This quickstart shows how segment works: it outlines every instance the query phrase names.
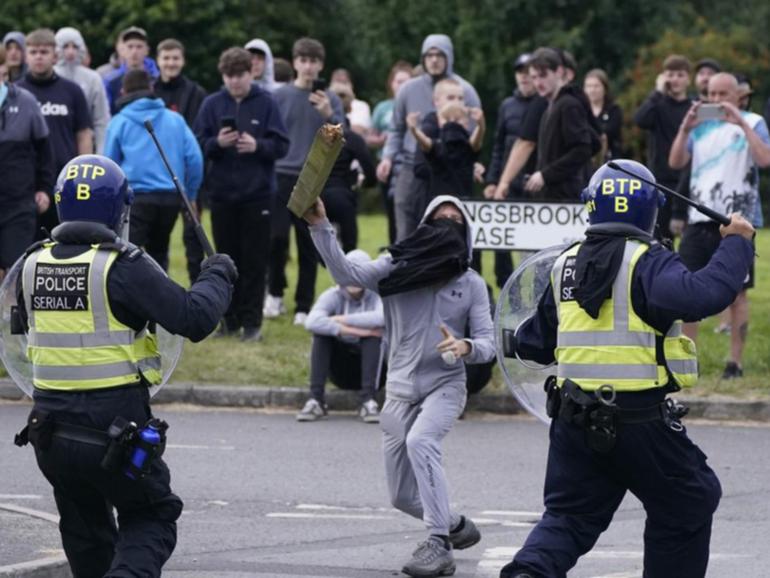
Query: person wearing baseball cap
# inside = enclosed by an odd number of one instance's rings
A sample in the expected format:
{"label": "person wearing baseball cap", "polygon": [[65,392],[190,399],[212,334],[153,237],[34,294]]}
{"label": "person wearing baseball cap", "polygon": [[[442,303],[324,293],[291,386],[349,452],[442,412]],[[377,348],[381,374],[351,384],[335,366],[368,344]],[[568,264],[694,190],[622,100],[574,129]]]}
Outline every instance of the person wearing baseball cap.
{"label": "person wearing baseball cap", "polygon": [[710,78],[714,75],[722,71],[721,65],[714,58],[703,58],[696,63],[695,70],[695,84],[698,91],[699,92],[698,99],[702,101],[706,101],[708,96],[708,86]]}
{"label": "person wearing baseball cap", "polygon": [[153,81],[159,76],[159,71],[154,60],[149,57],[148,35],[144,29],[137,26],[131,26],[119,32],[117,47],[121,63],[120,67],[106,76],[104,81],[111,114],[115,115],[119,109],[118,101],[121,95],[122,79],[128,70],[140,69],[144,68],[148,73]]}
{"label": "person wearing baseball cap", "polygon": [[[521,138],[523,123],[531,104],[538,98],[528,70],[529,52],[518,55],[513,64],[516,86],[512,95],[504,99],[499,108],[490,165],[485,175],[486,185],[484,191],[485,198],[492,199],[498,186],[507,160],[516,141]],[[513,265],[510,253],[495,252],[495,273],[498,287],[502,287],[505,282],[513,271]],[[514,198],[523,196],[524,175],[534,173],[536,156],[531,154],[525,168],[509,185],[506,190],[506,197]]]}

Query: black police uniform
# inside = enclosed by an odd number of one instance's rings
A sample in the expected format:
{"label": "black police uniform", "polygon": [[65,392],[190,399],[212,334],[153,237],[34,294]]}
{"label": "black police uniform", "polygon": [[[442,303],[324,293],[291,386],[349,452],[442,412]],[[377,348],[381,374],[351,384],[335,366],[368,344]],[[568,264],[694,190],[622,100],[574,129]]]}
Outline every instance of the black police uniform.
{"label": "black police uniform", "polygon": [[[72,431],[51,435],[39,417],[48,414],[50,423],[65,424],[106,432],[117,415],[142,426],[152,417],[148,387],[142,383],[128,383],[119,387],[85,391],[59,391],[35,389],[34,406],[29,422],[29,438],[34,446],[39,467],[54,489],[54,495],[61,519],[60,526],[64,549],[75,578],[160,576],[162,566],[172,553],[176,543],[176,522],[183,508],[182,500],[171,491],[169,469],[161,458],[154,459],[146,477],[131,480],[122,470],[108,471],[99,466],[106,453],[106,445],[87,435],[76,441]],[[171,332],[199,342],[214,329],[227,308],[231,297],[232,285],[227,268],[218,261],[204,268],[197,281],[188,292],[168,278],[142,251],[132,246],[117,258],[108,275],[107,284],[109,304],[117,320],[140,332],[150,321],[161,325]],[[61,224],[55,231],[53,255],[57,258],[73,257],[89,249],[89,243],[114,241],[115,234],[99,224],[72,223]],[[119,515],[117,528],[113,515],[113,506]]]}
{"label": "black police uniform", "polygon": [[[716,475],[706,463],[706,456],[688,437],[684,428],[676,418],[661,419],[661,418],[617,425],[614,448],[604,454],[590,448],[586,429],[560,417],[553,419],[550,429],[550,443],[544,492],[545,513],[513,560],[501,570],[500,578],[564,578],[580,557],[591,549],[608,525],[628,489],[644,504],[647,515],[644,537],[644,576],[652,578],[703,578],[708,562],[712,517],[721,496],[721,488]],[[696,273],[689,273],[678,256],[655,244],[638,260],[632,279],[631,304],[641,319],[665,335],[675,320],[696,321],[719,312],[732,302],[739,291],[753,258],[751,244],[740,236],[733,235],[724,239],[707,267]],[[515,347],[520,357],[546,363],[554,362],[558,322],[552,288],[549,284],[534,316],[517,331]],[[661,404],[666,394],[677,387],[663,387],[639,392],[618,393],[615,403],[624,410],[647,408]]]}

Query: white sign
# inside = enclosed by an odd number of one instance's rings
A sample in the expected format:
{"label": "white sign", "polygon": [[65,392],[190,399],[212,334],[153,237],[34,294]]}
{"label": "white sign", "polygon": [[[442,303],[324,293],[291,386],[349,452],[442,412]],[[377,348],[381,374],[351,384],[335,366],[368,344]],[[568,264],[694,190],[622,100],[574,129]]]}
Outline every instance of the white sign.
{"label": "white sign", "polygon": [[576,241],[583,237],[588,224],[587,214],[583,204],[516,201],[487,201],[463,200],[471,219],[474,249],[538,251],[556,245]]}

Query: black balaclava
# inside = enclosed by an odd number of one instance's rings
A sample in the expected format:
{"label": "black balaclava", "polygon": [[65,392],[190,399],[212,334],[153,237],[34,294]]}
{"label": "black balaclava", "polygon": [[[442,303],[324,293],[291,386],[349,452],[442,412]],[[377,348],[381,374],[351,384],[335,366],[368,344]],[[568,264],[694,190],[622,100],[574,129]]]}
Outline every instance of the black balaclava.
{"label": "black balaclava", "polygon": [[395,267],[389,276],[379,282],[379,292],[382,297],[435,285],[442,285],[457,275],[466,271],[469,265],[469,253],[467,244],[466,225],[447,218],[428,220],[419,226],[413,233],[401,241],[389,247]]}

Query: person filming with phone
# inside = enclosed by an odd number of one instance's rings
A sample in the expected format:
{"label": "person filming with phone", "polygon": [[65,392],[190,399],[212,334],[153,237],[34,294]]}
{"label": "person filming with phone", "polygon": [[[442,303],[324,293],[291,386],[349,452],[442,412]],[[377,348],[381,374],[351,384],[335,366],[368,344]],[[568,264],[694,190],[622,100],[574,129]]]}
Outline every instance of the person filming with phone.
{"label": "person filming with phone", "polygon": [[[770,167],[770,138],[765,120],[758,114],[740,110],[738,106],[740,97],[737,79],[730,73],[718,73],[709,80],[708,103],[697,102],[691,106],[680,126],[669,155],[669,164],[674,169],[680,169],[692,162],[689,189],[690,198],[722,214],[740,213],[755,225],[760,225],[758,212],[759,196],[759,169]],[[683,262],[692,272],[704,268],[720,243],[719,226],[691,208],[679,250]],[[747,289],[753,287],[754,272],[752,267],[741,291],[729,310],[732,325],[730,356],[722,377],[728,379],[742,377],[741,357],[747,340],[749,318]],[[697,336],[697,323],[685,324],[684,332],[693,339]]]}
{"label": "person filming with phone", "polygon": [[269,280],[268,293],[263,309],[265,318],[276,318],[287,313],[283,295],[287,286],[286,266],[289,254],[289,239],[292,226],[295,230],[299,268],[294,298],[296,307],[293,324],[303,326],[315,299],[315,288],[318,260],[306,223],[294,216],[287,208],[287,204],[318,130],[324,123],[345,124],[346,118],[341,100],[327,88],[327,83],[320,75],[324,68],[326,56],[324,44],[313,38],[304,37],[295,41],[292,50],[292,65],[296,74],[295,80],[279,88],[273,93],[290,139],[290,146],[286,156],[276,163],[277,183],[277,192],[273,214],[269,264]]}
{"label": "person filming with phone", "polygon": [[194,126],[195,132],[210,166],[208,177],[212,230],[217,251],[229,254],[237,265],[240,275],[235,284],[233,300],[225,316],[218,336],[239,336],[245,342],[261,341],[262,311],[270,236],[271,212],[275,194],[275,163],[289,150],[289,138],[277,104],[270,92],[253,83],[251,74],[252,54],[246,49],[234,47],[226,50],[220,55],[218,66],[224,87],[204,100]]}

